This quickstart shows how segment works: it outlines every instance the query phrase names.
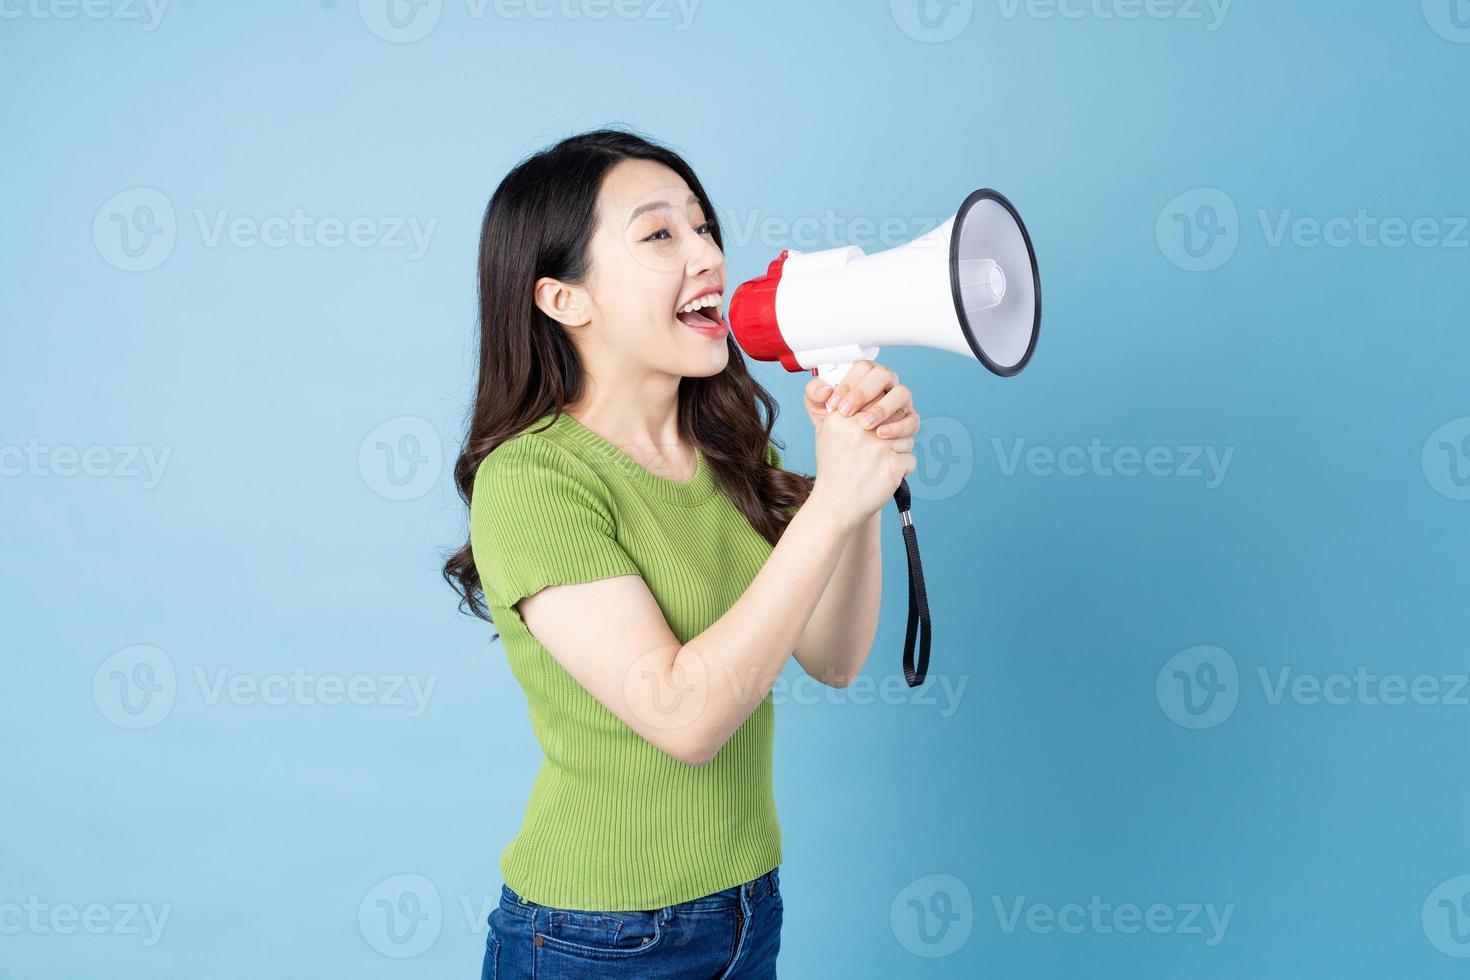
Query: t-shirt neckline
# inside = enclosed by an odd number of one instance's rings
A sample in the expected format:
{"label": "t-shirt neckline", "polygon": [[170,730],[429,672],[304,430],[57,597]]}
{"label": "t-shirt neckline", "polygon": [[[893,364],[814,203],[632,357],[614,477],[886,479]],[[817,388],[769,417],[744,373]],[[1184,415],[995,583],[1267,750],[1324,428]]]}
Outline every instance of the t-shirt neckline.
{"label": "t-shirt neckline", "polygon": [[680,503],[698,503],[710,495],[717,487],[712,470],[702,450],[695,444],[696,470],[692,477],[682,482],[659,476],[645,468],[615,444],[586,426],[565,410],[560,410],[551,428],[559,428],[575,441],[605,459],[639,486],[664,499]]}

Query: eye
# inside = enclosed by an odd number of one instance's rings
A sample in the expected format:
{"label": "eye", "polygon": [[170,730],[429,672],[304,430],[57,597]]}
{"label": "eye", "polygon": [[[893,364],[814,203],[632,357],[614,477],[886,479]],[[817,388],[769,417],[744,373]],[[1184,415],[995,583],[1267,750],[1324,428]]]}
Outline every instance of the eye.
{"label": "eye", "polygon": [[[667,240],[671,237],[667,227],[661,227],[641,240],[647,242],[658,240]],[[711,235],[713,231],[713,227],[712,222],[706,221],[695,228],[697,233],[703,235]]]}

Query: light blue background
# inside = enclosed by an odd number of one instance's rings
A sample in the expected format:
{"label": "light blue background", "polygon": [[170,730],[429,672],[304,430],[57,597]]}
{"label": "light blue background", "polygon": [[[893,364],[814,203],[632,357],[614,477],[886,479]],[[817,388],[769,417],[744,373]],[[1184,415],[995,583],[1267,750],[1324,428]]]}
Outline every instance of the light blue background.
{"label": "light blue background", "polygon": [[[355,3],[169,4],[155,26],[106,1],[100,18],[58,19],[59,0],[5,0],[1,23],[0,234],[4,667],[0,693],[0,977],[469,977],[478,970],[488,909],[539,758],[522,697],[486,625],[459,615],[439,576],[440,550],[462,541],[463,514],[448,476],[468,400],[477,230],[487,196],[516,159],[571,132],[619,121],[674,144],[700,173],[724,218],[732,280],[756,275],[781,248],[842,245],[886,219],[931,226],[978,186],[1001,188],[1020,208],[1038,247],[1046,315],[1032,366],[1005,382],[958,356],[917,349],[884,350],[926,418],[915,509],[936,626],[929,698],[898,685],[906,596],[896,513],[885,514],[885,595],[869,698],[790,684],[778,689],[777,794],[785,841],[782,976],[1063,978],[1450,977],[1465,973],[1470,906],[1450,917],[1470,872],[1470,706],[1275,700],[1259,677],[1369,673],[1451,680],[1466,667],[1470,445],[1465,246],[1272,243],[1282,218],[1429,218],[1442,241],[1470,211],[1464,107],[1470,52],[1446,2],[1234,2],[1224,16],[1104,18],[1090,1],[1076,18],[994,0],[954,7],[930,35],[901,5],[702,1],[687,24],[673,3],[624,6],[635,17],[501,16],[446,0],[426,37],[405,44]],[[196,215],[264,220],[299,210],[313,218],[433,221],[428,248],[211,243]],[[995,906],[1083,904],[1232,907],[1225,936],[1008,928]],[[1232,453],[1218,487],[1195,475],[1060,475],[1037,458],[1006,472],[1017,439],[1026,447],[1164,447],[1176,474],[1192,446]],[[209,696],[218,676],[258,680],[292,675],[434,684],[426,711],[391,703],[328,705]],[[1205,715],[1192,716],[1169,660],[1198,646],[1238,678]],[[138,188],[156,188],[173,210],[174,245],[154,238],[131,273],[112,216],[143,219]],[[786,408],[777,428],[792,469],[813,464],[799,376],[755,366]],[[137,645],[173,708],[135,730],[116,696]],[[377,900],[407,886],[441,902],[415,933],[388,933]],[[22,906],[105,907],[106,934],[57,934],[66,921]],[[155,945],[119,921],[129,902],[170,911]],[[153,486],[117,446],[170,454]],[[73,473],[54,448],[94,449],[93,476]],[[795,221],[832,217],[838,231],[794,242]],[[1213,269],[1192,272],[1181,231],[1188,222]]]}

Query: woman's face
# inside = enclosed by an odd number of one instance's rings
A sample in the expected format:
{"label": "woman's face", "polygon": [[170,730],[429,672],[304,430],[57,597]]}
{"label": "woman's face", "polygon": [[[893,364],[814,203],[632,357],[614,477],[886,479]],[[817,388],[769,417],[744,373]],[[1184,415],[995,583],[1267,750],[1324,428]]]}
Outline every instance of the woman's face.
{"label": "woman's face", "polygon": [[[720,373],[728,363],[727,326],[724,319],[726,274],[725,258],[713,238],[711,220],[683,179],[666,165],[631,158],[619,162],[606,173],[599,195],[599,225],[591,244],[590,274],[584,286],[589,341],[629,367],[643,367],[673,375],[703,377]],[[702,311],[683,312],[691,301],[701,298],[708,304]]]}

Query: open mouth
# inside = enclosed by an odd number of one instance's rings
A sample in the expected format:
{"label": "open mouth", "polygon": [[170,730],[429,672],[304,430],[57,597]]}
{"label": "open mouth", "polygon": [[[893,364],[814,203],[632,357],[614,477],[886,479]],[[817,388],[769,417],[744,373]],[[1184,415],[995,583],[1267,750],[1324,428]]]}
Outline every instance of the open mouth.
{"label": "open mouth", "polygon": [[711,293],[688,304],[676,311],[676,318],[682,323],[690,327],[703,330],[716,330],[726,327],[721,313],[722,293]]}

